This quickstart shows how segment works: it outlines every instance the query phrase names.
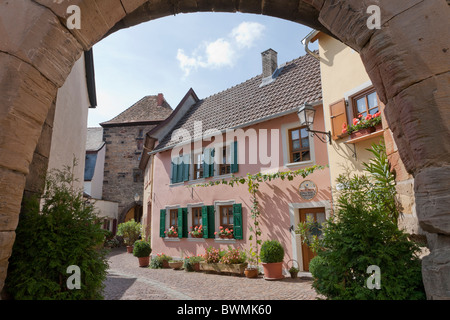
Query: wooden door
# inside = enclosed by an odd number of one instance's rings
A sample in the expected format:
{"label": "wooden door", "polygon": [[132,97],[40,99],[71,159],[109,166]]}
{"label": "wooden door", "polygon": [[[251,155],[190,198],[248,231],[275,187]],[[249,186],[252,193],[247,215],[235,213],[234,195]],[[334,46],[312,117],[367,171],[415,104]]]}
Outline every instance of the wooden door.
{"label": "wooden door", "polygon": [[[300,209],[299,212],[300,218],[300,222],[307,222],[308,219],[311,219],[316,222],[323,223],[326,218],[325,212],[325,208],[309,208],[307,209]],[[308,245],[302,242],[302,249],[303,271],[309,271],[309,264],[311,260],[316,255],[312,251],[308,246]]]}

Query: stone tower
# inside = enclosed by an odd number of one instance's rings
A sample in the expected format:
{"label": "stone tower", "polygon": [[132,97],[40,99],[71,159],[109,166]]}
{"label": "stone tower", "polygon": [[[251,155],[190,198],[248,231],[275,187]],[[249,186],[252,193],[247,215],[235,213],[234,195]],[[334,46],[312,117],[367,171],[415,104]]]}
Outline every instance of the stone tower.
{"label": "stone tower", "polygon": [[106,151],[104,167],[103,196],[104,200],[119,202],[118,215],[118,224],[133,218],[137,221],[141,221],[142,211],[142,204],[143,184],[144,178],[142,170],[139,169],[139,162],[143,152],[145,152],[143,142],[146,133],[164,120],[172,113],[172,109],[166,101],[162,93],[152,96],[146,96],[114,118],[106,122],[100,124],[103,128],[103,139],[106,144]]}

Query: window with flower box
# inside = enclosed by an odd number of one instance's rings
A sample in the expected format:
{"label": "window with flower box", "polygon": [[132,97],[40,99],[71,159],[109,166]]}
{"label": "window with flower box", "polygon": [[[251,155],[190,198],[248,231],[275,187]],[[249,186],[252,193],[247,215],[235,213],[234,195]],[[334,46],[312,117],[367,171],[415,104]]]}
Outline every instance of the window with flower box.
{"label": "window with flower box", "polygon": [[382,104],[378,97],[375,87],[371,86],[348,96],[348,105],[345,98],[330,104],[330,113],[332,137],[335,140],[342,138],[347,137],[354,132],[361,131],[361,135],[363,129],[371,129],[366,131],[369,133],[374,131],[376,125],[381,126],[381,108]]}

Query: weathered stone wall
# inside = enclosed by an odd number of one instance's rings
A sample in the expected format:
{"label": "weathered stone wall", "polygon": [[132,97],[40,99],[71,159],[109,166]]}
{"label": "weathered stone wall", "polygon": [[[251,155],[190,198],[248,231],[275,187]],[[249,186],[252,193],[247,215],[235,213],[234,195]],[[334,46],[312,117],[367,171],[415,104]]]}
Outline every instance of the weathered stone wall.
{"label": "weathered stone wall", "polygon": [[134,183],[133,170],[139,170],[139,162],[143,150],[138,150],[137,143],[139,141],[143,142],[144,136],[139,137],[139,131],[142,130],[143,134],[147,133],[155,125],[138,125],[136,126],[112,126],[104,127],[103,132],[103,138],[106,144],[105,163],[104,162],[103,200],[114,201],[119,203],[119,211],[118,223],[123,222],[126,212],[135,201],[134,198],[137,193],[140,197],[141,202],[143,197],[144,177],[144,173],[141,172],[142,179]]}
{"label": "weathered stone wall", "polygon": [[[369,4],[378,4],[381,9],[382,29],[369,30],[366,25],[368,2],[359,0],[238,0],[228,1],[218,0],[204,1],[178,0],[73,0],[65,1],[43,0],[0,1],[0,124],[0,288],[2,288],[9,257],[14,240],[25,182],[47,114],[55,99],[57,88],[61,87],[75,62],[82,53],[110,32],[164,16],[180,13],[206,11],[240,12],[269,15],[305,24],[333,35],[360,53],[368,73],[386,107],[385,114],[407,172],[413,176],[417,215],[421,226],[433,238],[430,255],[423,262],[424,281],[429,299],[450,298],[450,187],[450,95],[449,46],[450,30],[449,7],[446,0],[414,0],[408,1],[374,0]],[[66,11],[69,4],[78,4],[83,14],[81,29],[68,30],[65,23],[70,14]]]}

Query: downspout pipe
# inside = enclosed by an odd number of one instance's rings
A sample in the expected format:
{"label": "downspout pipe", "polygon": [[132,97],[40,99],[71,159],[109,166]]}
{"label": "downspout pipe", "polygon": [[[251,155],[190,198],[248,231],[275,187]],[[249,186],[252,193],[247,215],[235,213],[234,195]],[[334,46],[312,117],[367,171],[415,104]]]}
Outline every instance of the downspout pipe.
{"label": "downspout pipe", "polygon": [[314,30],[308,34],[302,41],[302,43],[306,52],[317,60],[320,61],[320,56],[317,54],[311,51],[308,46],[312,38],[313,38],[321,31]]}

